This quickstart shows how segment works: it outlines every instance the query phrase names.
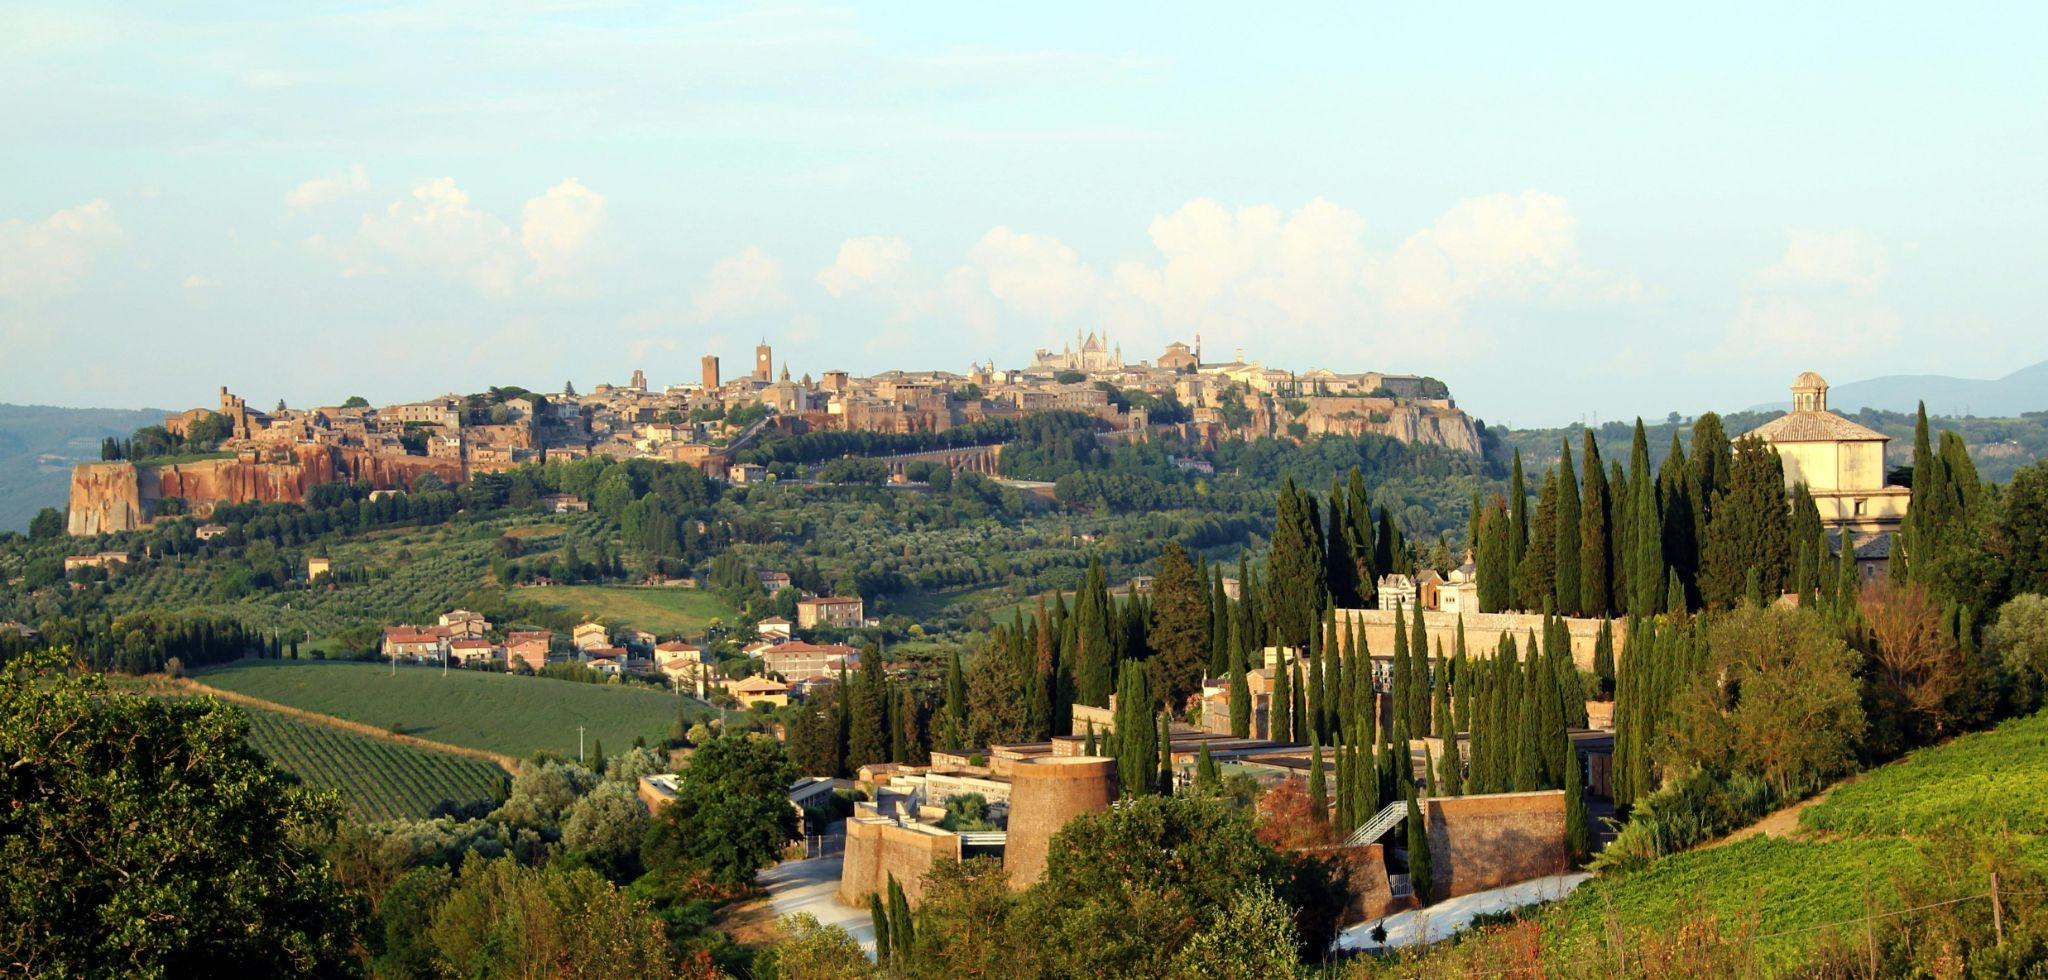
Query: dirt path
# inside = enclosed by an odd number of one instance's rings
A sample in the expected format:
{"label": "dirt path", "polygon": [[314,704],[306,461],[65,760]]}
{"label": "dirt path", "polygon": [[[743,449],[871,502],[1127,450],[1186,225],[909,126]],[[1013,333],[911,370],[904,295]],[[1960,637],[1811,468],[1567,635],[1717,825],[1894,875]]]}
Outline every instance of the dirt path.
{"label": "dirt path", "polygon": [[208,685],[191,678],[166,679],[166,683],[194,694],[208,695],[223,701],[281,714],[305,722],[324,725],[367,737],[423,749],[471,757],[494,763],[509,774],[517,775],[519,760],[510,756],[428,740],[329,715],[303,709]]}
{"label": "dirt path", "polygon": [[1760,835],[1785,838],[1795,838],[1803,835],[1799,823],[1799,817],[1803,810],[1828,798],[1837,788],[1860,778],[1860,774],[1837,781],[1815,795],[1773,812],[1751,824],[1718,839],[1702,845],[1700,849],[1712,848]]}

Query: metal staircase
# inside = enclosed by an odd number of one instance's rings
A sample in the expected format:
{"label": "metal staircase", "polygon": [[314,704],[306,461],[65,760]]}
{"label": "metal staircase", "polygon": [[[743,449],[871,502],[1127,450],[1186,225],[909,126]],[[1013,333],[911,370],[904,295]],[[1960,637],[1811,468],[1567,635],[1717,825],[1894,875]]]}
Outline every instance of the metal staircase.
{"label": "metal staircase", "polygon": [[1407,804],[1400,800],[1387,805],[1350,835],[1344,842],[1345,846],[1358,846],[1373,843],[1399,825],[1406,818]]}

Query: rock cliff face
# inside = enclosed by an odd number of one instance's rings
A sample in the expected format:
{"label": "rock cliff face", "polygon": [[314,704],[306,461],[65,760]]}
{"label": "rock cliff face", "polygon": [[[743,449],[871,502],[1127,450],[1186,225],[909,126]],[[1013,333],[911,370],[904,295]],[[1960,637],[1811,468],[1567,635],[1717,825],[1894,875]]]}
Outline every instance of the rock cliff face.
{"label": "rock cliff face", "polygon": [[232,458],[152,466],[124,462],[79,464],[73,471],[69,502],[68,531],[75,536],[136,529],[144,525],[160,499],[181,498],[193,514],[206,515],[216,504],[251,502],[302,502],[312,487],[340,480],[364,480],[377,489],[407,489],[421,474],[432,473],[451,485],[464,479],[459,461],[372,453],[348,447],[297,446],[293,462],[247,462]]}
{"label": "rock cliff face", "polygon": [[1477,428],[1468,414],[1446,402],[1405,402],[1382,398],[1355,398],[1317,397],[1308,399],[1309,410],[1304,419],[1310,434],[1335,434],[1352,436],[1370,434],[1389,436],[1403,442],[1439,445],[1460,452],[1476,454],[1481,450]]}

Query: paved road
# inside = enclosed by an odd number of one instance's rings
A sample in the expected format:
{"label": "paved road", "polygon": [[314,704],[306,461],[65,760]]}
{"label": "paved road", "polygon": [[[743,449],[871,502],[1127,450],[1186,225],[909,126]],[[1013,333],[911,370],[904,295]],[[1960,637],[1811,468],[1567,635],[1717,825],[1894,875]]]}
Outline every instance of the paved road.
{"label": "paved road", "polygon": [[[1379,920],[1370,920],[1342,931],[1332,945],[1335,949],[1370,951],[1438,942],[1463,929],[1479,914],[1499,912],[1563,898],[1591,876],[1581,872],[1534,879],[1502,888],[1460,896],[1422,909],[1406,910]],[[1374,927],[1383,925],[1387,932],[1384,945],[1371,937]]]}
{"label": "paved road", "polygon": [[799,913],[810,913],[823,925],[840,925],[872,956],[875,946],[872,922],[865,907],[856,908],[839,905],[836,895],[842,864],[842,855],[836,855],[784,862],[759,873],[756,882],[768,892],[774,913],[778,918]]}

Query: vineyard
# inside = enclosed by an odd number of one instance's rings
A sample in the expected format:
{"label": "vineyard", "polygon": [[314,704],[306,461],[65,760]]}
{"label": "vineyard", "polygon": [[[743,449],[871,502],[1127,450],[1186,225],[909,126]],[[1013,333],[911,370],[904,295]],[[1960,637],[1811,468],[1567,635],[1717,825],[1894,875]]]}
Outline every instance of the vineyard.
{"label": "vineyard", "polygon": [[195,677],[206,685],[429,740],[521,758],[545,750],[573,758],[578,751],[579,727],[590,743],[601,741],[611,752],[624,749],[638,737],[656,743],[667,737],[681,712],[696,718],[710,711],[699,702],[656,690],[515,676],[499,672],[400,667],[360,662],[248,661],[200,672]]}
{"label": "vineyard", "polygon": [[280,767],[299,777],[309,788],[337,793],[355,820],[372,821],[426,817],[444,800],[460,806],[501,798],[507,777],[501,768],[480,760],[388,742],[260,710],[244,709],[251,725],[250,743]]}

